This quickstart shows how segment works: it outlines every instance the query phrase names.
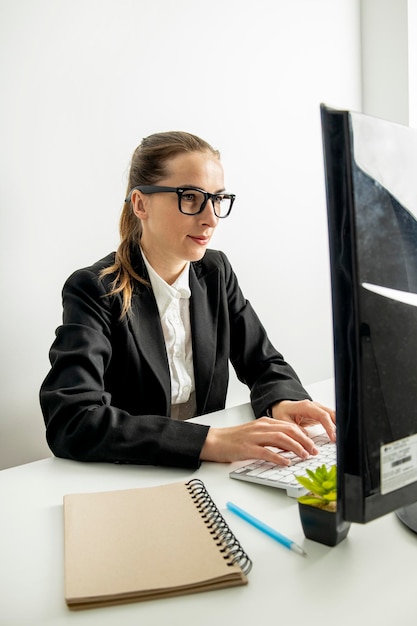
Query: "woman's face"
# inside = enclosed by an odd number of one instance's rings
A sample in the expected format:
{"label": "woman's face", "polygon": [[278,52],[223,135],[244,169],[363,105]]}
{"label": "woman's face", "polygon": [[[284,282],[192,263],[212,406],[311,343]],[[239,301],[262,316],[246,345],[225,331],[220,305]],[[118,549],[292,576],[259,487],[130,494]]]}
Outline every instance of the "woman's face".
{"label": "woman's face", "polygon": [[[141,245],[149,262],[165,281],[172,283],[183,269],[187,261],[196,261],[202,258],[218,223],[218,219],[214,213],[212,203],[208,201],[204,210],[196,215],[186,215],[180,212],[178,206],[178,197],[176,192],[147,194],[136,191],[132,193],[132,201],[135,214],[142,221],[142,232]],[[167,175],[156,184],[163,186],[182,187],[197,187],[212,194],[224,191],[224,175],[222,166],[219,160],[209,153],[195,152],[180,154],[167,161]]]}

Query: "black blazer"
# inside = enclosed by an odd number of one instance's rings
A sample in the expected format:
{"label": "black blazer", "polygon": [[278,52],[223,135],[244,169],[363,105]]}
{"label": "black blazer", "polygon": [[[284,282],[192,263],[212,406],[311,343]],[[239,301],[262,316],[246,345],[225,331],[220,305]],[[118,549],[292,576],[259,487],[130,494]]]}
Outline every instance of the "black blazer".
{"label": "black blazer", "polygon": [[[50,350],[51,369],[41,387],[40,400],[45,421],[48,445],[56,456],[85,461],[101,461],[178,466],[196,468],[200,463],[199,457],[209,426],[170,419],[170,375],[161,324],[152,287],[136,283],[133,295],[131,312],[120,322],[121,296],[108,296],[112,277],[99,278],[100,271],[114,262],[113,253],[92,266],[75,272],[63,287],[63,324],[56,330],[56,338]],[[196,391],[197,414],[205,414],[224,408],[229,378],[228,365],[230,359],[240,380],[249,386],[254,414],[259,418],[273,402],[284,399],[301,400],[309,397],[293,370],[271,344],[262,325],[248,301],[244,299],[235,275],[225,255],[219,251],[208,250],[202,260],[190,265],[190,312]],[[149,278],[138,249],[135,268],[139,275]]]}

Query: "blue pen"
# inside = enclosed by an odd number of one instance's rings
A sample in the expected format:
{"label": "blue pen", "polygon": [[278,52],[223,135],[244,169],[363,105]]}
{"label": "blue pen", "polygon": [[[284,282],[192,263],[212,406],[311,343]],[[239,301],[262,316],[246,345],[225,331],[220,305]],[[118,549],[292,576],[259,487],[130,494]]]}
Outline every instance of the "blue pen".
{"label": "blue pen", "polygon": [[303,556],[307,556],[306,552],[298,544],[284,536],[274,529],[261,521],[231,502],[227,502],[226,507],[238,516],[263,532],[287,548]]}

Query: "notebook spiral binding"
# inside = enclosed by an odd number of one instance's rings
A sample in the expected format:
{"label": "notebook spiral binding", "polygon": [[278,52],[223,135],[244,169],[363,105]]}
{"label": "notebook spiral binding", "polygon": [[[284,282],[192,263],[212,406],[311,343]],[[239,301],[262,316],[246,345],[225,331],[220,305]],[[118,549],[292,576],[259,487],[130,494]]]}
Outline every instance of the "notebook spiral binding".
{"label": "notebook spiral binding", "polygon": [[237,563],[246,576],[252,568],[252,562],[231,530],[212,499],[208,493],[203,482],[199,479],[191,479],[186,485],[203,519],[214,538],[218,543],[220,551],[224,553],[223,558],[228,561],[230,565]]}

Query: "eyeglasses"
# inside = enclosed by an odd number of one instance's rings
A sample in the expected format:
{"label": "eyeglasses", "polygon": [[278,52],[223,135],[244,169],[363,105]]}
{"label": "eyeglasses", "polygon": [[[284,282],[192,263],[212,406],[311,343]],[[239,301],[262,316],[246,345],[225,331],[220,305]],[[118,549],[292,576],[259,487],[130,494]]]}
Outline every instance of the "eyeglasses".
{"label": "eyeglasses", "polygon": [[210,193],[198,188],[190,187],[181,188],[152,185],[146,185],[142,186],[137,186],[132,189],[124,202],[129,202],[131,199],[131,195],[134,190],[138,190],[145,194],[162,193],[176,193],[178,197],[178,207],[180,212],[186,215],[196,215],[203,212],[209,199],[211,201],[215,215],[219,218],[225,218],[230,214],[235,198],[235,194],[217,193]]}

